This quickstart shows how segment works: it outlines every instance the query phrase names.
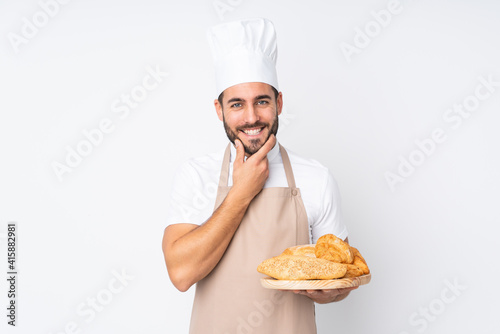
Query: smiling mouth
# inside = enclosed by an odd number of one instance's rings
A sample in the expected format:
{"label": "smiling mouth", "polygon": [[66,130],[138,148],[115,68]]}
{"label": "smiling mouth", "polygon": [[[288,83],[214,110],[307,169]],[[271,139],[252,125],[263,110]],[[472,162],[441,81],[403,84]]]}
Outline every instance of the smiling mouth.
{"label": "smiling mouth", "polygon": [[252,136],[260,134],[264,128],[265,127],[261,127],[259,128],[243,129],[239,131],[246,133],[244,134]]}

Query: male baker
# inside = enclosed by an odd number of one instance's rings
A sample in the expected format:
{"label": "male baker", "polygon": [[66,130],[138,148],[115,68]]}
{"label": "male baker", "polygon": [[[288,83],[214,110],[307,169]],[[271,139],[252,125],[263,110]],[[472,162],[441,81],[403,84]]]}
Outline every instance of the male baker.
{"label": "male baker", "polygon": [[314,243],[321,235],[331,233],[347,241],[347,231],[341,220],[339,195],[336,183],[328,169],[313,160],[302,158],[288,151],[277,142],[278,120],[283,104],[283,96],[279,91],[276,70],[277,43],[273,24],[265,19],[252,19],[221,24],[212,28],[208,35],[215,62],[217,97],[213,104],[230,141],[225,151],[188,161],[181,166],[174,180],[163,241],[163,250],[170,279],[177,289],[184,292],[197,283],[189,333],[260,333],[292,333],[309,334],[316,333],[314,302],[327,303],[342,300],[353,289],[339,289],[312,291],[281,291],[265,289],[260,284],[261,275],[255,270],[262,260],[278,255],[286,248],[296,245]]}

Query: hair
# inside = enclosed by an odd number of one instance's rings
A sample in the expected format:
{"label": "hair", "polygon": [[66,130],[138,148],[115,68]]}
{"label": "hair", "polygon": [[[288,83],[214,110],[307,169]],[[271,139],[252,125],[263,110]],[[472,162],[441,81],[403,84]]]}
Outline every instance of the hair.
{"label": "hair", "polygon": [[[224,91],[219,95],[218,99],[219,103],[221,106],[222,108],[223,104],[223,97]],[[275,97],[275,99],[277,99],[279,95],[279,93],[275,87],[271,86],[272,89],[274,93]]]}

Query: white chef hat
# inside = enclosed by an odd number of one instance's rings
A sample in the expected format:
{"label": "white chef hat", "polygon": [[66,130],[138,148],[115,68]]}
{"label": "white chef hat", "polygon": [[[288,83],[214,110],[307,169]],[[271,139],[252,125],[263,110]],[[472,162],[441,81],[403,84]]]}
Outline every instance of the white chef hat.
{"label": "white chef hat", "polygon": [[276,69],[277,49],[276,35],[273,23],[266,19],[260,18],[242,20],[219,24],[211,28],[208,32],[208,39],[214,59],[217,97],[226,89],[237,84],[249,82],[261,82],[269,84],[279,91]]}

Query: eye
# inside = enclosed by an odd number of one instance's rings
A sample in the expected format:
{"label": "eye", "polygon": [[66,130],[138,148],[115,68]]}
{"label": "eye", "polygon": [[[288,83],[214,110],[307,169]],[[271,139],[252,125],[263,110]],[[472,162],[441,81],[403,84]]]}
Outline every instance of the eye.
{"label": "eye", "polygon": [[266,100],[261,100],[256,103],[260,105],[266,105],[270,103]]}
{"label": "eye", "polygon": [[243,105],[240,103],[235,103],[230,106],[232,108],[239,108]]}

